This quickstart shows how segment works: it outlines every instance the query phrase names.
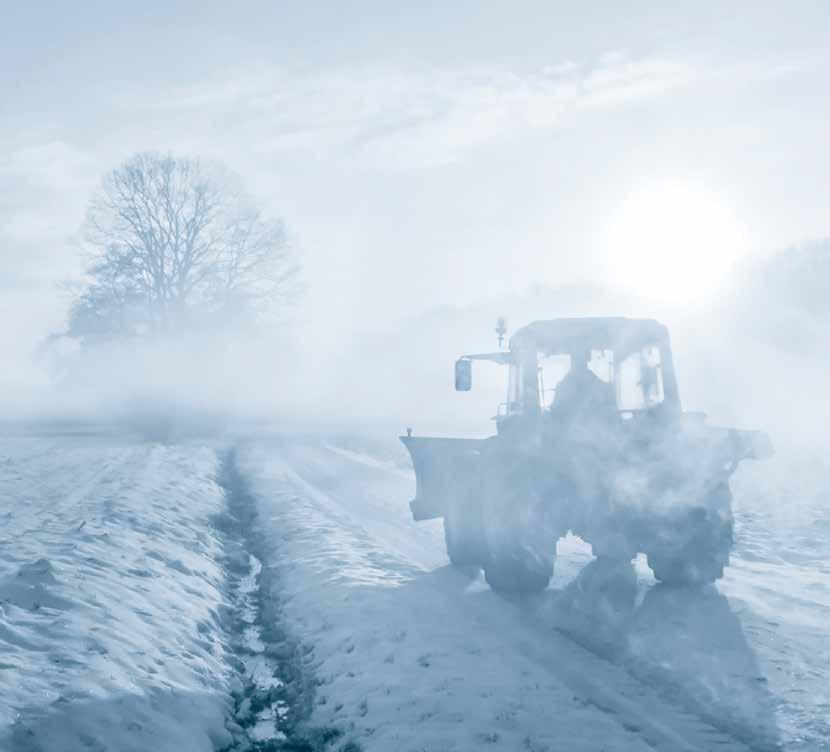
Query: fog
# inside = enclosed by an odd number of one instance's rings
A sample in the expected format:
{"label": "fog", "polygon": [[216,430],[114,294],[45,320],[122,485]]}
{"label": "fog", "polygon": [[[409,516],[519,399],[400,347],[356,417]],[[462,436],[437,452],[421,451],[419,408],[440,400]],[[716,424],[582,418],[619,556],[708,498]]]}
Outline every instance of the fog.
{"label": "fog", "polygon": [[[4,199],[0,207],[1,406],[4,421],[124,423],[158,438],[257,424],[284,430],[483,437],[495,433],[494,415],[506,398],[506,368],[477,363],[472,393],[453,392],[452,365],[460,355],[496,350],[495,321],[506,317],[509,337],[529,321],[588,315],[656,318],[670,327],[683,409],[708,413],[710,424],[767,430],[778,448],[813,455],[826,445],[827,306],[828,230],[822,197],[830,189],[822,129],[828,104],[817,95],[828,74],[820,12],[808,4],[789,13],[756,9],[754,33],[706,8],[626,16],[606,7],[607,21],[624,20],[615,39],[584,16],[533,4],[521,12],[499,5],[471,17],[459,9],[395,18],[368,7],[351,18],[317,9],[287,9],[279,24],[272,9],[253,3],[249,13],[280,30],[277,45],[215,7],[179,42],[182,52],[200,50],[201,65],[166,66],[169,35],[188,18],[151,5],[142,20],[103,11],[30,37],[41,20],[34,10],[21,14],[3,54],[21,75],[7,82],[0,174]],[[265,215],[281,222],[302,274],[301,293],[274,306],[263,323],[221,321],[90,345],[71,333],[69,322],[90,262],[89,213],[106,175],[137,153],[149,152],[222,166]],[[138,54],[134,64],[98,65],[115,43]],[[495,40],[491,30],[509,19],[518,31]],[[146,44],[160,56],[145,65],[139,52]],[[538,33],[546,24],[553,30],[549,50]],[[90,31],[97,23],[102,33],[92,53]]]}
{"label": "fog", "polygon": [[[553,288],[536,286],[506,297],[467,306],[446,305],[407,317],[390,329],[358,333],[328,347],[312,346],[303,336],[302,322],[290,320],[275,329],[226,329],[217,333],[173,334],[157,340],[118,342],[87,351],[69,337],[38,348],[34,357],[9,364],[2,398],[6,419],[88,418],[96,422],[159,402],[159,410],[176,403],[183,416],[194,413],[274,423],[284,421],[349,430],[394,433],[409,427],[420,433],[488,435],[496,429],[492,417],[506,398],[507,369],[487,362],[475,365],[473,392],[460,395],[453,390],[453,362],[463,354],[498,350],[494,327],[498,316],[507,315],[509,333],[531,321],[583,315],[627,315],[658,318],[670,327],[684,409],[706,412],[715,424],[763,428],[776,436],[777,443],[825,445],[827,340],[823,326],[828,314],[801,304],[799,291],[776,294],[756,283],[734,292],[734,301],[700,310],[673,307],[588,285]],[[819,263],[827,263],[827,245],[811,249]],[[805,288],[815,281],[809,277],[800,281]],[[762,267],[757,276],[776,274]]]}
{"label": "fog", "polygon": [[[607,237],[628,195],[655,180],[676,180],[721,203],[742,232],[746,267],[761,266],[772,253],[826,236],[827,157],[821,127],[828,105],[817,95],[827,71],[820,10],[810,4],[785,12],[755,9],[752,33],[735,13],[725,17],[706,6],[627,16],[608,6],[606,25],[556,6],[530,4],[522,11],[501,4],[472,15],[461,9],[393,17],[370,4],[353,16],[312,6],[275,10],[255,2],[240,16],[214,6],[194,24],[185,9],[173,14],[151,4],[140,19],[96,7],[64,24],[44,25],[41,11],[27,10],[4,33],[5,94],[0,169],[4,199],[0,212],[3,399],[9,410],[35,412],[111,400],[122,386],[128,400],[142,373],[152,374],[153,388],[187,384],[193,402],[275,413],[302,404],[317,415],[396,417],[392,422],[450,426],[460,403],[440,394],[455,355],[493,346],[493,320],[503,314],[514,329],[532,319],[587,313],[644,315],[665,319],[676,339],[683,397],[696,407],[732,411],[726,392],[744,395],[776,381],[774,355],[739,381],[727,358],[700,386],[699,361],[767,337],[759,321],[738,342],[717,342],[744,282],[723,285],[727,269],[715,264],[680,305],[667,305],[678,282],[660,277],[616,293],[626,252]],[[60,285],[78,278],[84,262],[79,233],[90,198],[104,175],[135,152],[148,149],[221,161],[238,174],[247,189],[272,214],[282,218],[303,264],[307,286],[289,329],[257,334],[252,345],[236,343],[237,355],[202,369],[225,345],[186,344],[201,354],[183,364],[162,344],[156,354],[117,355],[68,393],[54,391],[53,364],[36,360],[44,338],[64,330],[69,300]],[[656,239],[671,257],[697,222],[680,214],[679,226]],[[186,25],[193,31],[176,42],[188,64],[173,66],[169,38]],[[777,409],[769,400],[756,398],[750,420]],[[752,306],[776,309],[769,293],[755,291]],[[724,234],[714,227],[699,243],[716,247]],[[493,35],[502,22],[516,29],[515,35]],[[739,249],[716,249],[726,263]],[[272,45],[262,33],[269,25],[277,31]]]}
{"label": "fog", "polygon": [[[806,752],[827,741],[830,663],[827,648],[830,318],[830,151],[827,146],[830,15],[822,3],[656,3],[466,2],[405,8],[385,3],[147,2],[130,9],[92,1],[70,12],[59,3],[9,4],[0,33],[0,485],[7,556],[0,556],[0,620],[11,623],[0,679],[0,748],[73,750],[74,738],[149,746],[176,707],[200,733],[170,749],[243,751],[287,739],[312,749],[481,748],[755,749]],[[509,423],[521,390],[508,393],[508,371],[539,396],[509,340],[531,322],[587,317],[654,319],[668,328],[682,414],[659,384],[653,412],[621,409],[614,361],[604,385],[616,395],[612,428],[593,426],[582,445],[555,397]],[[776,454],[738,461],[746,437],[720,428],[763,432]],[[504,363],[473,360],[471,390],[455,390],[456,359],[499,352]],[[201,615],[174,648],[163,625]],[[77,642],[92,623],[108,625],[90,644]],[[59,664],[62,649],[96,657]],[[119,645],[122,621],[138,642]],[[71,700],[85,709],[69,719],[63,705]],[[198,654],[193,676],[176,668]],[[27,686],[55,700],[32,702]]]}

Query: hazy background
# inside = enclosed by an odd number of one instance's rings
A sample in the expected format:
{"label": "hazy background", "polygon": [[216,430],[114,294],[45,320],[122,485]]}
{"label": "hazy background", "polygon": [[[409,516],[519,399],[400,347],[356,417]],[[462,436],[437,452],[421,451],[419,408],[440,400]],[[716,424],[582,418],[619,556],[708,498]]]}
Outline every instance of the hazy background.
{"label": "hazy background", "polygon": [[[775,253],[829,236],[830,154],[827,145],[830,10],[824,2],[651,4],[645,3],[463,2],[409,6],[388,2],[296,3],[148,2],[132,7],[101,3],[2,3],[0,38],[0,385],[7,408],[52,407],[63,399],[49,390],[50,365],[32,357],[48,333],[62,330],[68,303],[57,285],[82,269],[77,234],[90,195],[106,172],[137,151],[149,149],[221,160],[241,176],[250,192],[285,221],[291,243],[303,260],[306,293],[289,327],[247,339],[169,349],[158,356],[133,351],[90,368],[86,400],[149,383],[202,402],[356,421],[381,418],[420,430],[449,428],[456,413],[479,427],[496,405],[450,394],[452,359],[461,352],[494,347],[494,316],[504,314],[513,328],[533,317],[589,313],[657,315],[673,329],[684,402],[723,419],[823,427],[825,246],[812,246],[807,262],[775,259]],[[664,213],[658,199],[663,185],[679,185],[728,218],[700,237],[713,284],[658,277],[635,286],[618,273],[630,249],[615,232],[632,196],[641,195],[639,214]],[[677,245],[688,268],[695,253],[683,240],[700,223],[693,208],[656,227],[669,255]],[[805,307],[804,284],[818,285],[815,306]]]}

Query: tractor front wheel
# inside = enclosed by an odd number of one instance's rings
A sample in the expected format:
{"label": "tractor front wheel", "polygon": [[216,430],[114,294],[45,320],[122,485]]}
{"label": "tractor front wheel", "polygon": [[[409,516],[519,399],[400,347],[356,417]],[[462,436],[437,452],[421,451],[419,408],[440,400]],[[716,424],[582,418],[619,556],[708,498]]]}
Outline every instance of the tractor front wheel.
{"label": "tractor front wheel", "polygon": [[447,553],[452,565],[461,569],[480,568],[486,558],[486,546],[483,534],[480,509],[473,508],[470,504],[465,505],[453,504],[444,514],[444,531]]}
{"label": "tractor front wheel", "polygon": [[553,574],[553,556],[540,557],[520,548],[509,550],[503,550],[495,554],[491,553],[484,567],[485,579],[493,590],[503,594],[525,595],[539,593],[546,589]]}

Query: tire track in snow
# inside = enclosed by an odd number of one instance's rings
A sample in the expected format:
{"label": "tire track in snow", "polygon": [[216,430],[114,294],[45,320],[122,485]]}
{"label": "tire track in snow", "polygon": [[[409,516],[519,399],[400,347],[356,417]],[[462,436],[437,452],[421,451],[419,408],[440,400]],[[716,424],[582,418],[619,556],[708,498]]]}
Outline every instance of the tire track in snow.
{"label": "tire track in snow", "polygon": [[[519,643],[520,651],[540,664],[548,666],[550,671],[587,701],[618,719],[625,728],[638,732],[651,747],[662,752],[680,751],[699,752],[706,750],[727,750],[741,752],[755,749],[690,710],[662,698],[659,688],[652,688],[612,662],[597,653],[582,646],[564,633],[557,631],[551,632],[544,622],[522,613],[520,617],[527,622],[527,638]],[[546,643],[541,645],[535,633],[544,633]],[[551,646],[556,654],[556,659],[551,657]],[[569,649],[561,649],[566,642]]]}
{"label": "tire track in snow", "polygon": [[[544,667],[549,674],[571,690],[585,704],[599,709],[627,732],[635,735],[651,748],[663,752],[682,751],[731,750],[743,752],[754,748],[681,704],[662,696],[661,692],[638,679],[623,667],[585,648],[566,635],[557,632],[525,609],[505,601],[500,609],[482,605],[482,598],[465,599],[463,617],[484,625],[495,634],[502,635],[513,644],[505,646],[532,663]],[[343,534],[360,532],[354,506],[350,505],[348,514],[338,507],[340,496],[318,487],[309,471],[314,466],[301,456],[299,466],[292,460],[290,452],[280,452],[282,484],[302,496],[329,521],[344,527]],[[388,572],[388,578],[401,577],[405,580],[417,577],[419,567],[402,560],[402,571],[397,567],[398,551],[392,557],[382,550],[377,553],[387,555],[370,557],[372,568],[382,562],[395,570]],[[455,613],[458,605],[458,593],[438,588],[433,594],[442,598],[446,613]],[[372,543],[382,547],[382,542],[375,539]],[[331,545],[321,540],[318,545]],[[486,600],[493,601],[489,592]]]}
{"label": "tire track in snow", "polygon": [[226,495],[226,512],[214,521],[223,536],[225,547],[224,565],[232,613],[226,615],[227,630],[230,634],[231,662],[238,679],[234,695],[234,722],[238,725],[237,741],[222,752],[321,752],[340,736],[339,731],[301,727],[308,717],[313,700],[315,682],[305,657],[307,653],[282,625],[278,603],[273,600],[272,573],[263,564],[263,541],[259,530],[256,504],[237,468],[235,453],[232,449],[221,458],[219,481]]}

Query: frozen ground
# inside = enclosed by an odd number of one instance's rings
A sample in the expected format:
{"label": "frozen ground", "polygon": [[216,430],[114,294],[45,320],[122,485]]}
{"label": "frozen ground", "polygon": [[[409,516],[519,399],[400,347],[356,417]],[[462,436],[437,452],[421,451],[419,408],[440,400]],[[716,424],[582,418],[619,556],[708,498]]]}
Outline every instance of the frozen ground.
{"label": "frozen ground", "polygon": [[67,436],[56,438],[4,438],[0,443],[0,749],[27,752],[162,750],[207,752],[232,741],[225,724],[233,706],[228,695],[232,673],[227,666],[220,625],[224,581],[221,546],[210,519],[223,511],[224,498],[215,481],[217,458],[211,449],[195,446],[166,447],[104,437]]}
{"label": "frozen ground", "polygon": [[489,749],[572,750],[705,749],[810,750],[830,748],[830,650],[827,639],[830,585],[827,503],[810,490],[792,499],[785,515],[779,505],[788,495],[752,468],[737,479],[738,543],[733,566],[717,589],[676,590],[656,584],[642,561],[628,573],[600,572],[585,545],[573,538],[561,542],[557,573],[551,588],[541,598],[511,603],[446,566],[440,523],[412,523],[406,505],[415,488],[405,458],[392,446],[353,440],[289,440],[254,443],[240,452],[239,462],[257,500],[263,534],[270,543],[274,587],[282,600],[284,618],[308,643],[319,684],[315,700],[313,722],[348,729],[366,750],[446,750]]}
{"label": "frozen ground", "polygon": [[412,523],[407,509],[415,484],[403,450],[394,441],[370,442],[353,438],[276,437],[246,441],[223,466],[223,453],[203,444],[148,444],[112,436],[6,437],[0,445],[0,751],[24,752],[76,750],[243,750],[247,739],[277,745],[295,721],[316,750],[785,750],[795,752],[830,749],[830,645],[830,521],[825,466],[807,462],[783,482],[772,467],[752,466],[736,478],[738,538],[732,566],[716,589],[675,590],[657,585],[641,561],[628,572],[603,572],[576,538],[562,541],[553,586],[539,598],[510,602],[447,566],[440,523]]}

